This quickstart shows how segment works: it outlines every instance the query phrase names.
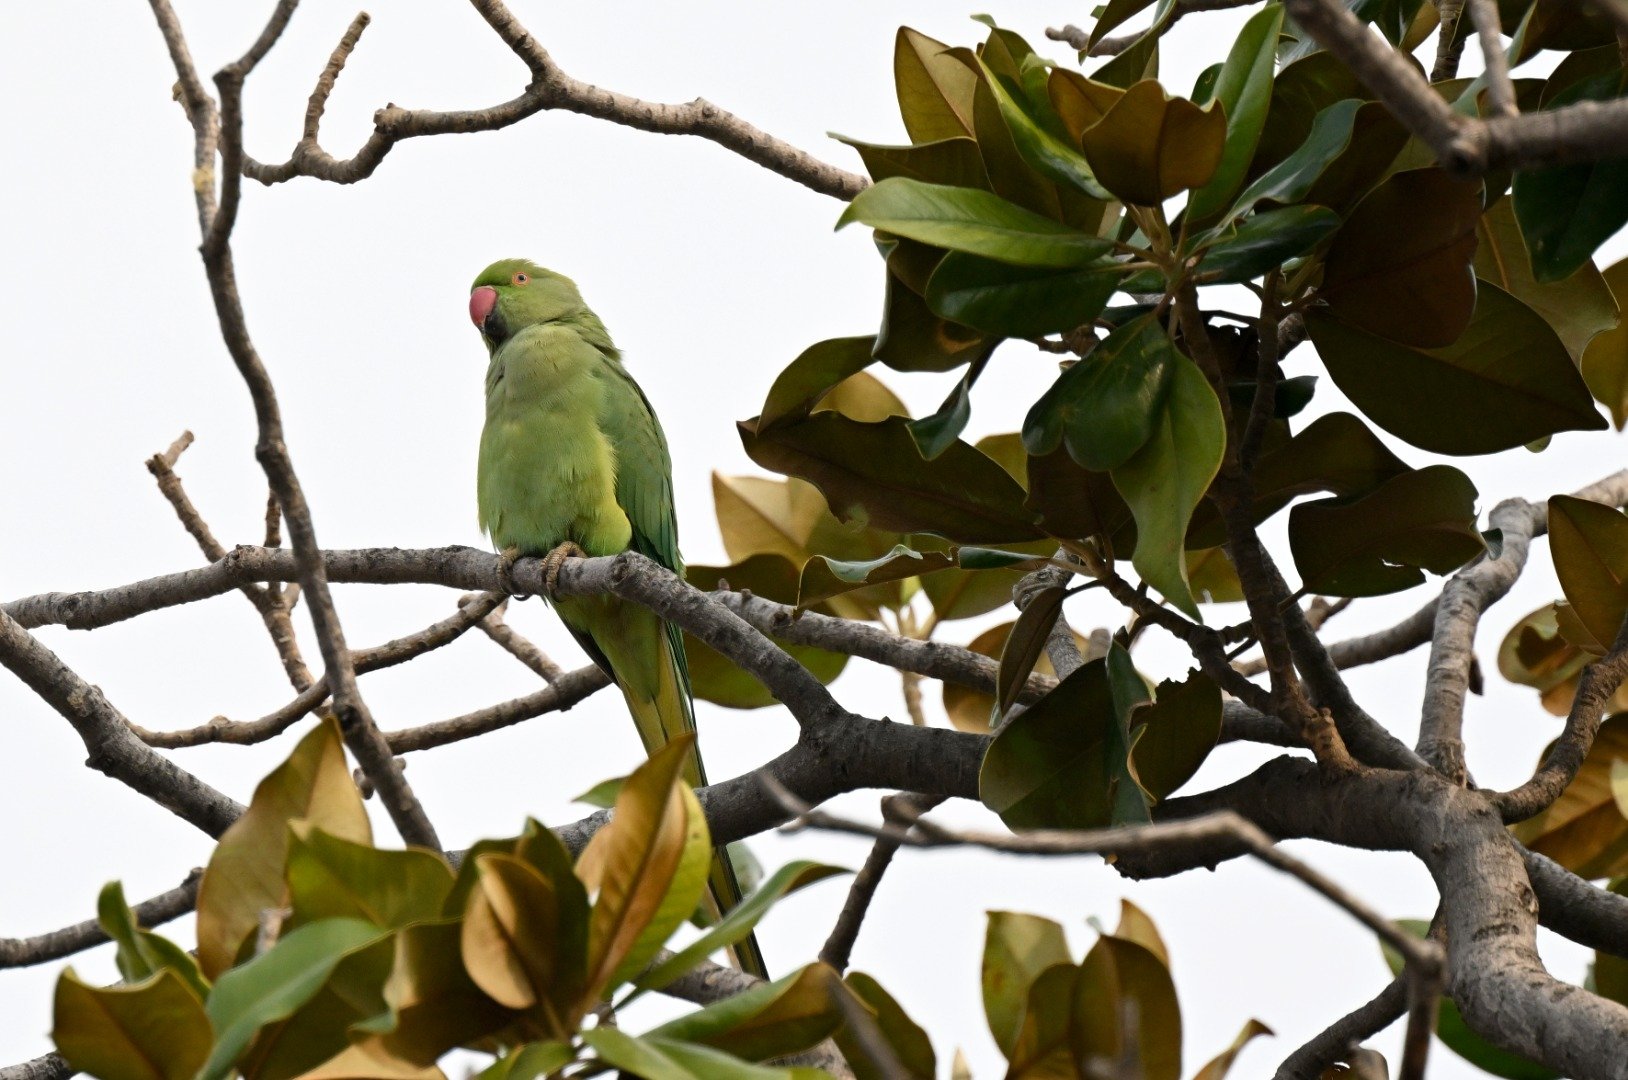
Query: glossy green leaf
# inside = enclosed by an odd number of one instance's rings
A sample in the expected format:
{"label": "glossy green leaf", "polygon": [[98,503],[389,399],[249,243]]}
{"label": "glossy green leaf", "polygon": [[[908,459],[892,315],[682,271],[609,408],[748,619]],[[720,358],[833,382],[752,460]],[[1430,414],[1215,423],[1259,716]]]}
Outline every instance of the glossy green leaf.
{"label": "glossy green leaf", "polygon": [[208,1016],[194,991],[172,970],[161,970],[136,985],[101,988],[84,983],[70,967],[58,977],[54,997],[52,1037],[55,1047],[74,1069],[105,1080],[190,1080],[208,1058],[213,1038]]}
{"label": "glossy green leaf", "polygon": [[1220,467],[1226,436],[1219,400],[1196,365],[1184,357],[1176,358],[1171,385],[1154,433],[1134,457],[1110,473],[1114,484],[1133,513],[1138,531],[1132,562],[1141,579],[1192,618],[1200,617],[1186,580],[1184,540],[1193,512]]}
{"label": "glossy green leaf", "polygon": [[[1330,207],[1345,217],[1387,174],[1408,167],[1400,157],[1409,144],[1410,134],[1381,101],[1364,101],[1356,111],[1349,143],[1327,166],[1304,196],[1305,201]],[[1434,163],[1433,156],[1419,163],[1420,167]]]}
{"label": "glossy green leaf", "polygon": [[1013,717],[998,731],[985,756],[979,779],[980,799],[1011,828],[1091,828],[1114,823],[1120,785],[1135,785],[1125,774],[1124,752],[1114,753],[1122,743],[1106,662],[1098,659],[1078,668],[1042,699]]}
{"label": "glossy green leaf", "polygon": [[1089,265],[1112,249],[1108,241],[1061,224],[980,189],[932,185],[900,177],[881,181],[857,195],[839,218],[838,228],[857,222],[922,243],[1018,265],[1038,267],[1067,268]]}
{"label": "glossy green leaf", "polygon": [[1549,526],[1551,554],[1562,588],[1576,615],[1595,641],[1608,648],[1616,639],[1628,607],[1628,518],[1616,508],[1559,494],[1549,500]]}
{"label": "glossy green leaf", "polygon": [[490,1066],[475,1075],[474,1080],[542,1080],[576,1059],[576,1051],[569,1043],[557,1040],[531,1042],[524,1046],[511,1050]]}
{"label": "glossy green leaf", "polygon": [[1247,21],[1234,40],[1231,51],[1216,77],[1213,99],[1221,104],[1228,122],[1221,160],[1212,178],[1193,193],[1184,212],[1190,223],[1205,222],[1225,209],[1241,187],[1265,125],[1270,100],[1275,63],[1275,49],[1283,18],[1283,7],[1269,4]]}
{"label": "glossy green leaf", "polygon": [[1156,800],[1163,800],[1192,778],[1219,740],[1222,721],[1221,690],[1203,672],[1192,671],[1184,681],[1164,680],[1158,685],[1153,702],[1136,709],[1132,715],[1132,746],[1129,758],[1131,774],[1141,788]]}
{"label": "glossy green leaf", "polygon": [[985,570],[1015,568],[1030,570],[1038,569],[1048,564],[1048,555],[1028,552],[966,546],[956,549],[956,563],[962,568],[972,570]]}
{"label": "glossy green leaf", "polygon": [[1097,178],[1112,194],[1129,203],[1152,206],[1182,191],[1207,184],[1216,173],[1222,157],[1227,130],[1225,109],[1214,105],[1203,110],[1186,99],[1169,98],[1155,80],[1144,80],[1130,87],[1098,123],[1083,134],[1083,150]]}
{"label": "glossy green leaf", "polygon": [[1031,337],[1070,330],[1091,322],[1102,310],[1115,288],[1120,275],[1111,266],[1059,271],[1016,266],[959,252],[950,252],[930,277],[925,298],[929,308],[943,318],[1004,337]]}
{"label": "glossy green leaf", "polygon": [[1440,347],[1452,345],[1467,328],[1476,304],[1476,283],[1472,264],[1477,242],[1476,226],[1482,213],[1479,185],[1455,179],[1437,168],[1398,173],[1383,183],[1356,207],[1324,256],[1324,277],[1319,292],[1334,316],[1355,327],[1405,345]]}
{"label": "glossy green leaf", "polygon": [[[1607,281],[1590,261],[1570,275],[1554,282],[1536,281],[1511,200],[1502,198],[1483,214],[1477,228],[1479,242],[1474,263],[1477,277],[1494,284],[1535,310],[1556,332],[1574,360],[1584,357],[1587,346],[1596,336],[1619,325],[1618,304]],[[1584,374],[1588,381],[1588,368],[1585,361]]]}
{"label": "glossy green leaf", "polygon": [[[1597,249],[1628,222],[1628,159],[1617,157],[1599,161],[1527,170],[1518,173],[1513,184],[1514,211],[1529,248],[1534,275],[1538,281],[1555,281],[1568,277],[1591,259]],[[1622,96],[1624,72],[1619,68],[1582,81],[1554,98],[1547,108],[1556,108],[1582,101],[1612,101]]]}
{"label": "glossy green leaf", "polygon": [[779,1068],[750,1063],[710,1047],[651,1035],[636,1037],[611,1026],[602,1026],[583,1033],[582,1038],[602,1061],[621,1070],[623,1074],[651,1080],[818,1080],[825,1075],[818,1070],[804,1067]]}
{"label": "glossy green leaf", "polygon": [[334,837],[308,822],[295,823],[286,871],[293,917],[299,923],[334,917],[358,918],[388,929],[396,929],[413,922],[437,918],[454,881],[454,873],[441,854],[420,849],[384,850]]}
{"label": "glossy green leaf", "polygon": [[1423,449],[1444,454],[1483,454],[1524,445],[1559,431],[1600,429],[1609,425],[1596,412],[1586,386],[1558,336],[1540,316],[1496,286],[1482,282],[1471,324],[1453,345],[1436,350],[1400,345],[1314,310],[1306,315],[1312,340],[1336,384],[1366,416],[1387,431]]}
{"label": "glossy green leaf", "polygon": [[139,983],[164,970],[171,970],[193,991],[200,1001],[208,996],[209,985],[200,972],[196,960],[185,950],[166,938],[140,927],[125,900],[120,882],[110,882],[102,889],[97,902],[98,924],[116,944],[116,964],[125,983]]}
{"label": "glossy green leaf", "polygon": [[1105,201],[1113,198],[1097,180],[1085,155],[1039,122],[1002,78],[985,65],[984,72],[987,86],[1019,154],[1031,168],[1055,182],[1067,185],[1094,199]]}
{"label": "glossy green leaf", "polygon": [[948,53],[948,46],[907,27],[901,27],[895,40],[894,75],[901,115],[912,142],[923,143],[972,134],[971,97],[977,78],[973,71]]}
{"label": "glossy green leaf", "polygon": [[837,517],[903,533],[926,532],[965,543],[997,543],[1038,538],[1040,534],[1022,504],[1025,492],[1001,467],[965,443],[958,442],[930,462],[922,458],[902,417],[868,425],[829,413],[819,413],[796,425],[763,434],[752,420],[737,424],[748,456],[767,469],[803,478],[819,486]]}
{"label": "glossy green leaf", "polygon": [[364,920],[347,918],[317,920],[290,932],[266,952],[223,974],[217,981],[206,1006],[216,1037],[215,1045],[197,1075],[197,1080],[226,1080],[256,1034],[267,1025],[286,1020],[318,993],[344,958],[386,936],[388,932]]}
{"label": "glossy green leaf", "polygon": [[956,443],[971,417],[971,389],[985,367],[987,357],[973,362],[938,409],[930,415],[910,421],[908,430],[920,453],[926,460],[932,460]]}
{"label": "glossy green leaf", "polygon": [[1024,446],[1032,456],[1050,454],[1061,443],[1078,464],[1093,471],[1105,471],[1125,464],[1146,444],[1156,431],[1179,356],[1158,319],[1147,317],[1120,326],[1079,361],[1066,369],[1030,410],[1024,422]]}
{"label": "glossy green leaf", "polygon": [[896,581],[951,568],[956,565],[955,559],[944,552],[920,552],[900,543],[886,554],[874,560],[858,561],[839,561],[818,555],[803,567],[797,603],[801,608],[851,589],[887,581]]}
{"label": "glossy green leaf", "polygon": [[1140,786],[1130,762],[1132,743],[1132,718],[1135,711],[1151,699],[1153,689],[1136,669],[1128,651],[1117,641],[1111,640],[1104,661],[1113,704],[1114,716],[1110,754],[1113,771],[1113,788],[1114,802],[1111,824],[1143,824],[1151,821],[1148,793]]}
{"label": "glossy green leaf", "polygon": [[828,339],[807,348],[775,378],[761,410],[760,426],[768,428],[796,422],[807,417],[832,389],[873,363],[874,336]]}
{"label": "glossy green leaf", "polygon": [[[1628,421],[1628,318],[1592,339],[1581,357],[1581,368],[1584,379],[1594,397],[1609,409],[1617,429],[1621,430]],[[1602,276],[1619,308],[1628,303],[1628,258],[1606,269]],[[1578,273],[1587,274],[1590,268],[1586,266]]]}
{"label": "glossy green leaf", "polygon": [[1001,652],[996,685],[996,707],[991,721],[998,724],[1004,720],[1038,661],[1045,651],[1045,645],[1061,611],[1061,607],[1068,594],[1065,587],[1053,585],[1039,590],[1032,594],[1006,638]]}
{"label": "glossy green leaf", "polygon": [[[894,273],[891,262],[885,288],[883,315],[874,352],[877,361],[895,370],[943,372],[986,358],[1000,342],[999,338],[934,314],[921,295]],[[926,281],[924,277],[920,286],[925,289]]]}
{"label": "glossy green leaf", "polygon": [[1230,232],[1217,237],[1206,250],[1197,268],[1200,282],[1217,284],[1243,282],[1259,277],[1292,259],[1308,253],[1341,226],[1339,216],[1326,207],[1303,204],[1251,215]]}
{"label": "glossy green leaf", "polygon": [[1223,220],[1236,219],[1264,200],[1289,205],[1302,200],[1325,170],[1350,144],[1355,117],[1363,102],[1353,98],[1335,102],[1317,113],[1305,138],[1289,155],[1251,182],[1239,196]]}
{"label": "glossy green leaf", "polygon": [[1485,551],[1485,542],[1475,526],[1475,488],[1466,475],[1451,466],[1435,465],[1395,476],[1370,493],[1353,500],[1327,499],[1300,504],[1291,511],[1289,522],[1290,545],[1305,591],[1337,596],[1374,596],[1409,588],[1424,581],[1423,569],[1444,575]]}

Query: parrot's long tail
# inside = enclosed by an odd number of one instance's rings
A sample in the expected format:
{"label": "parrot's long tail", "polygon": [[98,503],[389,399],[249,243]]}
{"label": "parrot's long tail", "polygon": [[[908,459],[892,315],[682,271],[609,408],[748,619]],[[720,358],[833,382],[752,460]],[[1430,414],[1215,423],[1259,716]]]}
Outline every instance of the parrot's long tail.
{"label": "parrot's long tail", "polygon": [[[624,695],[647,754],[656,751],[681,734],[695,730],[688,674],[681,631],[646,609],[612,598],[576,598],[556,604],[563,620],[597,664],[615,679]],[[742,901],[742,890],[727,848],[721,845],[715,851],[709,875],[709,892],[701,904],[708,921],[714,921]],[[748,936],[730,950],[738,968],[763,979],[769,976],[755,935]],[[698,750],[692,750],[685,767],[685,778],[695,787],[705,786],[706,778]]]}

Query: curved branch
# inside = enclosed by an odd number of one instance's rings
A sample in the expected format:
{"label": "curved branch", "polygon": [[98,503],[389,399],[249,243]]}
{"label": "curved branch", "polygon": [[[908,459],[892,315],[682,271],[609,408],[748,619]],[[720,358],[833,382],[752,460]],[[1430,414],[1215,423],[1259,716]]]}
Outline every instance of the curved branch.
{"label": "curved branch", "polygon": [[1335,1022],[1292,1053],[1279,1067],[1272,1080],[1320,1080],[1328,1066],[1348,1055],[1356,1045],[1388,1026],[1408,1010],[1408,978],[1404,975],[1396,978],[1371,1000]]}

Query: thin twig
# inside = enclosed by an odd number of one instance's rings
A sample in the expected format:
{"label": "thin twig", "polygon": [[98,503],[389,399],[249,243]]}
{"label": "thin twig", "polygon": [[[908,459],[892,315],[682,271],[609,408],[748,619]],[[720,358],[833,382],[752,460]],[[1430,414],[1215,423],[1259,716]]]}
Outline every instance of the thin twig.
{"label": "thin twig", "polygon": [[1495,0],[1466,0],[1477,32],[1484,62],[1488,96],[1492,116],[1512,117],[1519,115],[1507,57],[1503,46],[1499,12]]}
{"label": "thin twig", "polygon": [[1292,1053],[1278,1068],[1273,1080],[1316,1080],[1325,1075],[1325,1069],[1336,1061],[1343,1060],[1361,1042],[1387,1027],[1406,1012],[1408,1007],[1408,977],[1401,974],[1371,1000],[1335,1022]]}
{"label": "thin twig", "polygon": [[[528,639],[513,629],[505,620],[508,601],[506,596],[501,603],[478,622],[477,626],[489,638],[545,681],[554,683],[565,671]],[[459,603],[465,602],[470,598],[467,594]]]}
{"label": "thin twig", "polygon": [[[0,938],[0,969],[28,966],[62,958],[106,942],[110,939],[97,920],[93,919],[30,938]],[[137,904],[131,909],[138,924],[144,928],[151,928],[173,920],[193,910],[202,873],[195,868],[179,886]]]}

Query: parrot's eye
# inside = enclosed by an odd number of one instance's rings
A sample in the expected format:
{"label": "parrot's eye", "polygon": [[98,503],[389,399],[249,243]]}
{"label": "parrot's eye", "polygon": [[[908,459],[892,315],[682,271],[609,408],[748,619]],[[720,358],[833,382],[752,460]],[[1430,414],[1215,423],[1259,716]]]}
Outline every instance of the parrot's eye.
{"label": "parrot's eye", "polygon": [[516,272],[512,277],[512,283],[517,286],[524,286],[530,281],[529,275],[523,272]]}

